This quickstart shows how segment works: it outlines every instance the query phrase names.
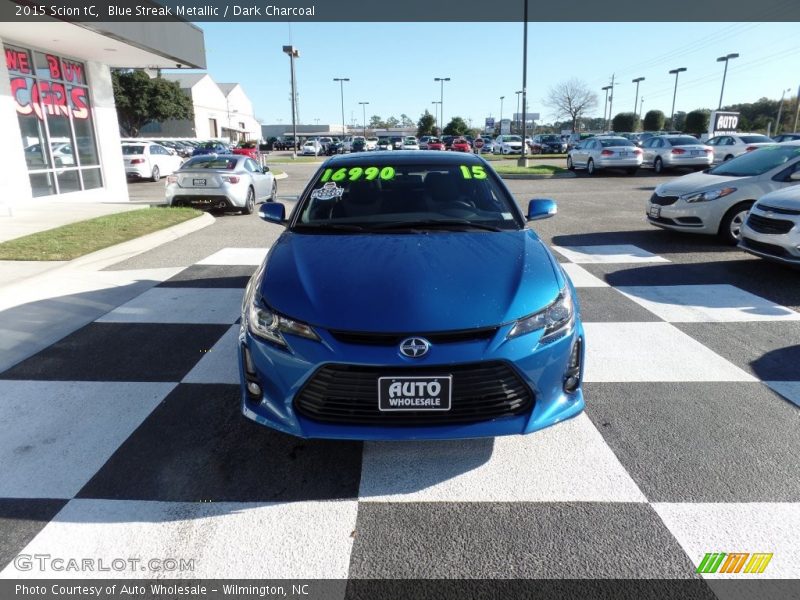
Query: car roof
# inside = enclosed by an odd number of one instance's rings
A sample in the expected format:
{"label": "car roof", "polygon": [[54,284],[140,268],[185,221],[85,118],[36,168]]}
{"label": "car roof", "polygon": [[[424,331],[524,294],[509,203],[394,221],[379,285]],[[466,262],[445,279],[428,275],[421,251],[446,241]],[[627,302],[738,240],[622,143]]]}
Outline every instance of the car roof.
{"label": "car roof", "polygon": [[461,153],[450,153],[438,151],[404,151],[400,150],[389,153],[368,153],[365,157],[362,153],[333,156],[326,161],[324,165],[346,165],[350,164],[367,165],[383,165],[416,164],[425,163],[433,165],[456,165],[468,163],[473,164],[482,164],[483,160],[476,155]]}

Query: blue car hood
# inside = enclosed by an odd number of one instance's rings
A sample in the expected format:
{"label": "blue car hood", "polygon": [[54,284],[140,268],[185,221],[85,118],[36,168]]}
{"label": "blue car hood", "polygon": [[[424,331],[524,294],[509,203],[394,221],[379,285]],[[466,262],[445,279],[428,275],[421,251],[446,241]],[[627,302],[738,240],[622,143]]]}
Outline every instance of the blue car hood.
{"label": "blue car hood", "polygon": [[310,235],[285,232],[269,252],[260,289],[261,295],[271,308],[289,317],[329,329],[369,332],[429,332],[495,326],[533,313],[552,303],[564,282],[547,249],[531,230],[509,232],[440,232],[421,234]]}

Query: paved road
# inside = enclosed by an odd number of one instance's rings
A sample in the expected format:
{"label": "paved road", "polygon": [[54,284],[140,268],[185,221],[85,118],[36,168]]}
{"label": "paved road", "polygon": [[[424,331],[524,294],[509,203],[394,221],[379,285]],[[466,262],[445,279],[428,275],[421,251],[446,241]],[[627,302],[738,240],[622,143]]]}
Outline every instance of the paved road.
{"label": "paved road", "polygon": [[[162,556],[196,558],[195,570],[182,577],[479,578],[695,578],[694,569],[706,552],[772,552],[768,576],[800,578],[800,438],[797,434],[800,414],[800,282],[795,271],[769,264],[705,238],[677,235],[651,228],[643,219],[644,201],[662,178],[645,174],[633,178],[613,176],[509,182],[521,204],[536,196],[559,200],[559,216],[534,225],[555,250],[578,287],[587,334],[586,413],[529,437],[431,443],[367,443],[300,440],[248,423],[239,416],[235,350],[239,304],[245,282],[281,230],[252,216],[222,216],[210,227],[118,265],[114,269],[183,268],[176,276],[0,375],[0,463],[6,466],[0,482],[0,568],[2,577],[47,576],[53,573],[18,572],[10,561],[20,550],[70,557]],[[314,166],[292,164],[278,192],[289,208]],[[702,584],[681,597],[708,597]],[[147,571],[111,575],[149,576]]]}

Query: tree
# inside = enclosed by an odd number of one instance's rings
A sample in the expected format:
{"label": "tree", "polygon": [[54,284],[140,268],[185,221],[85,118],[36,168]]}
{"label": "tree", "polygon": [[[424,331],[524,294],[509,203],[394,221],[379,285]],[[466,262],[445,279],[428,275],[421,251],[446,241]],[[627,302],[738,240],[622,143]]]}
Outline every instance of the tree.
{"label": "tree", "polygon": [[414,122],[412,120],[409,116],[405,114],[401,114],[400,118],[401,120],[401,126],[404,128],[410,128],[414,126]]}
{"label": "tree", "polygon": [[386,120],[385,125],[386,128],[395,128],[399,126],[400,122],[396,117],[392,116]]}
{"label": "tree", "polygon": [[685,127],[687,113],[684,111],[677,111],[674,116],[673,123],[669,124],[672,130],[680,131],[684,131]]}
{"label": "tree", "polygon": [[688,113],[686,116],[684,129],[686,133],[693,134],[701,134],[707,132],[709,126],[710,114],[711,111],[707,109],[698,109]]}
{"label": "tree", "polygon": [[571,120],[573,131],[579,131],[578,122],[581,115],[594,109],[597,105],[597,95],[590,90],[586,83],[576,78],[572,78],[556,85],[550,89],[547,96],[543,101],[544,105],[554,110],[556,118],[567,117]]}
{"label": "tree", "polygon": [[374,115],[370,117],[368,126],[372,129],[381,129],[386,128],[386,124],[379,115]]}
{"label": "tree", "polygon": [[638,116],[632,112],[623,112],[616,114],[612,120],[612,129],[616,132],[632,132],[638,129],[639,121]]}
{"label": "tree", "polygon": [[435,129],[434,125],[435,121],[433,116],[426,109],[425,111],[419,120],[417,124],[417,137],[435,135]]}
{"label": "tree", "polygon": [[443,133],[446,135],[454,135],[458,136],[466,134],[469,128],[466,122],[460,117],[456,116],[444,127]]}
{"label": "tree", "polygon": [[665,122],[665,116],[663,112],[659,110],[651,110],[644,116],[643,127],[644,131],[660,131],[664,128]]}
{"label": "tree", "polygon": [[151,122],[157,122],[173,119],[193,119],[193,108],[191,100],[180,88],[178,83],[169,81],[160,77],[152,78],[142,70],[124,71],[114,70],[112,74],[113,92],[120,126],[127,136],[136,137],[144,126]]}

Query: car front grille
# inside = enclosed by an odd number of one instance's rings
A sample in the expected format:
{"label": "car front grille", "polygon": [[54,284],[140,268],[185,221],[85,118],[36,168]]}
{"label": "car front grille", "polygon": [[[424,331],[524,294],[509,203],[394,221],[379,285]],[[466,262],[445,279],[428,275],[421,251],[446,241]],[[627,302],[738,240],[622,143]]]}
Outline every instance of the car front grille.
{"label": "car front grille", "polygon": [[[324,366],[317,370],[296,396],[294,403],[297,412],[308,419],[325,423],[385,426],[406,426],[463,424],[523,414],[530,411],[534,401],[531,390],[508,364],[496,361],[492,362],[444,366],[408,367],[375,367],[333,364]],[[420,411],[382,412],[378,409],[378,378],[389,376],[432,376],[452,374],[452,409],[446,412]]]}
{"label": "car front grille", "polygon": [[773,219],[752,213],[748,216],[747,225],[752,229],[760,233],[769,234],[783,234],[787,233],[793,228],[794,224],[792,221]]}
{"label": "car front grille", "polygon": [[650,203],[662,206],[666,206],[674,204],[678,200],[678,196],[661,196],[655,193],[650,197]]}
{"label": "car front grille", "polygon": [[[382,346],[390,346],[397,345],[404,339],[410,337],[408,333],[379,333],[330,330],[331,335],[338,341],[350,344]],[[421,337],[433,344],[439,344],[465,342],[491,339],[497,331],[497,327],[429,333],[414,334],[414,337]]]}

